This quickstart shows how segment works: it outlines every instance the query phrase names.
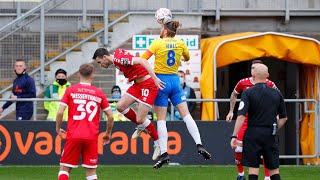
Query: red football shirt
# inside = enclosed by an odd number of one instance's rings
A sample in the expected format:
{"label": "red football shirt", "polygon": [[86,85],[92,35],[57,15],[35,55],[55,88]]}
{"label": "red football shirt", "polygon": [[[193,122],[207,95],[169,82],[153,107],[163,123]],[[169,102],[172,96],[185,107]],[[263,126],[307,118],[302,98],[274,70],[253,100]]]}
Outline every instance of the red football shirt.
{"label": "red football shirt", "polygon": [[[241,79],[237,84],[234,89],[234,91],[238,94],[239,94],[243,91],[249,88],[254,86],[254,83],[252,82],[252,78],[243,78],[245,79]],[[273,82],[268,79],[267,78],[266,83],[267,85],[273,88],[277,89],[277,88],[274,82]]]}
{"label": "red football shirt", "polygon": [[106,110],[110,108],[108,101],[105,95],[101,90],[96,87],[86,83],[82,83],[73,85],[66,89],[66,91],[60,103],[62,105],[68,106],[68,111],[67,134],[67,139],[73,138],[77,138],[95,140],[98,138],[100,117],[100,109]]}
{"label": "red football shirt", "polygon": [[[238,94],[239,94],[243,91],[249,88],[254,86],[254,83],[252,82],[252,78],[243,78],[245,79],[241,79],[237,84],[234,89],[234,91]],[[274,82],[273,82],[268,79],[266,79],[266,84],[270,87],[277,89],[277,88]],[[247,114],[244,122],[242,126],[243,127],[247,127],[248,116]]]}
{"label": "red football shirt", "polygon": [[114,56],[113,60],[115,67],[119,69],[124,75],[125,77],[129,79],[129,82],[137,78],[139,78],[145,76],[149,74],[148,72],[142,65],[138,64],[133,65],[133,58],[134,56],[132,55],[127,51],[123,49],[118,49],[114,52]]}

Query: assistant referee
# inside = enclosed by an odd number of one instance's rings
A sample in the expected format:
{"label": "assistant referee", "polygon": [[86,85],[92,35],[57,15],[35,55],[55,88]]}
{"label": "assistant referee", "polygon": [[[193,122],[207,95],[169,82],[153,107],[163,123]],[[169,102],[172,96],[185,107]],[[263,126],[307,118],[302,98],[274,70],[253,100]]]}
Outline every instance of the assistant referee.
{"label": "assistant referee", "polygon": [[[256,84],[253,87],[246,90],[242,93],[241,100],[238,111],[238,115],[230,143],[232,148],[236,148],[236,136],[245,119],[245,116],[248,112],[248,127],[245,133],[243,141],[243,158],[241,163],[245,166],[249,167],[249,180],[257,180],[258,178],[260,161],[261,154],[263,156],[265,164],[269,171],[271,180],[280,180],[279,169],[279,139],[276,131],[283,126],[287,119],[286,110],[284,100],[280,92],[266,85],[266,80],[269,76],[267,65],[261,64],[257,64],[254,69],[254,76]],[[279,119],[275,118],[279,114]]]}

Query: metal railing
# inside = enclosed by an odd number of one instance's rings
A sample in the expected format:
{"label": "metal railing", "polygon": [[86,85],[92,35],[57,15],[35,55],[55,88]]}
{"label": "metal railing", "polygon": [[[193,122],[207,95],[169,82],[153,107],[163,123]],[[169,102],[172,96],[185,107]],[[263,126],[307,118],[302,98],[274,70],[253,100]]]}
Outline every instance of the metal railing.
{"label": "metal railing", "polygon": [[[63,3],[68,0],[62,0],[54,4],[46,9],[44,9],[44,6],[53,1],[55,0],[48,0],[38,5],[21,16],[22,15],[17,14],[17,16],[18,18],[14,20],[0,29],[0,35],[1,33],[0,41],[4,39],[10,35],[16,32],[37,19],[39,19],[41,15],[41,10],[44,10],[44,13],[46,13],[62,4]],[[32,16],[32,18],[26,22],[25,21],[22,25],[21,22],[21,21],[25,20]],[[17,13],[19,12],[17,9]],[[2,34],[5,33],[4,35]]]}
{"label": "metal railing", "polygon": [[[64,51],[55,57],[45,62],[39,67],[33,70],[29,73],[29,75],[33,75],[37,72],[44,68],[46,66],[51,64],[60,58],[64,56],[68,53],[72,51],[76,48],[87,42],[89,40],[99,35],[104,32],[105,28],[101,29],[88,36],[68,49]],[[107,27],[111,27],[119,22],[130,15],[135,14],[150,14],[154,12],[145,12],[141,13],[137,12],[130,12],[128,13],[127,13],[110,23],[109,23]],[[10,85],[1,90],[0,89],[0,94],[1,94],[9,90],[12,86],[13,85]],[[107,35],[106,35],[104,36],[109,36]]]}

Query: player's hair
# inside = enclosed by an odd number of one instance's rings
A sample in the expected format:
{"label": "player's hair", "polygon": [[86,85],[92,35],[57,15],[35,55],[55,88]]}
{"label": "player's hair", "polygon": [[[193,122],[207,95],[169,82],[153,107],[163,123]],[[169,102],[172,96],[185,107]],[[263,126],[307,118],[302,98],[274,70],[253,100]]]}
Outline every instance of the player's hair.
{"label": "player's hair", "polygon": [[109,56],[110,54],[108,50],[104,48],[98,48],[95,52],[93,56],[93,60],[94,59],[98,58],[96,57],[103,58],[104,54],[105,55]]}
{"label": "player's hair", "polygon": [[167,23],[164,25],[164,28],[168,31],[167,34],[168,37],[174,37],[176,34],[177,28],[183,25],[178,21],[171,21]]}
{"label": "player's hair", "polygon": [[82,77],[87,78],[91,76],[93,74],[94,70],[94,66],[92,64],[86,63],[87,64],[82,64],[79,69],[79,72]]}
{"label": "player's hair", "polygon": [[263,61],[259,60],[253,60],[252,62],[252,66],[254,64],[264,64]]}

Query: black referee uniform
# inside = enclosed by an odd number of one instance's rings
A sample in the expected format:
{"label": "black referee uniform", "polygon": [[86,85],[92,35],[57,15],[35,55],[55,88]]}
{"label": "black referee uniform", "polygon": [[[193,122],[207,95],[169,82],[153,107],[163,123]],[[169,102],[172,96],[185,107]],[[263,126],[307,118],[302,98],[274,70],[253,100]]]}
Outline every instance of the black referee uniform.
{"label": "black referee uniform", "polygon": [[277,90],[270,87],[264,83],[256,83],[255,86],[246,90],[242,93],[241,100],[237,114],[245,116],[248,112],[248,127],[244,135],[243,144],[243,154],[242,165],[249,167],[258,168],[260,164],[260,158],[262,154],[264,159],[265,164],[268,169],[275,169],[279,168],[279,139],[276,133],[277,127],[277,120],[276,116],[279,115],[279,118],[287,118],[286,111],[284,100],[280,92]]}

